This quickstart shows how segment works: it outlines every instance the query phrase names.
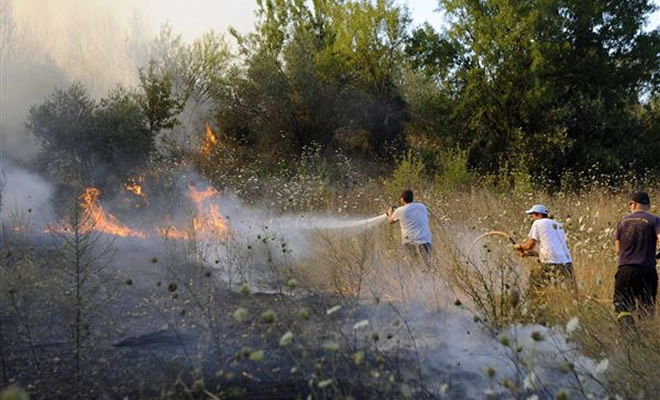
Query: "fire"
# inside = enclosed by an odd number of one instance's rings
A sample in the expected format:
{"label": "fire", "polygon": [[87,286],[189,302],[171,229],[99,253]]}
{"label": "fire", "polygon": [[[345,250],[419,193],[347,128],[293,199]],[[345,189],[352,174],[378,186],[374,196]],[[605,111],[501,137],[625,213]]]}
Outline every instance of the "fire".
{"label": "fire", "polygon": [[[144,176],[138,176],[136,177],[129,177],[124,185],[125,189],[141,199],[145,205],[149,206],[149,198],[143,190],[142,185],[144,181]],[[137,204],[136,207],[140,207]]]}
{"label": "fire", "polygon": [[[220,193],[210,186],[204,190],[197,190],[196,186],[191,186],[187,194],[196,207],[196,214],[189,229],[180,229],[172,222],[169,215],[165,217],[165,225],[155,228],[155,233],[164,239],[189,240],[196,236],[206,239],[219,240],[224,240],[230,237],[230,229],[218,206],[214,201]],[[98,200],[101,193],[98,188],[88,187],[80,197],[81,205],[84,215],[83,229],[106,233],[121,237],[132,237],[145,239],[151,236],[150,234],[124,226],[119,221],[117,217],[107,212]],[[64,233],[68,230],[61,227],[48,225],[46,231],[50,233]],[[131,191],[137,195],[143,194],[140,185],[136,185]]]}
{"label": "fire", "polygon": [[189,198],[194,202],[197,208],[197,215],[193,220],[193,229],[201,234],[219,238],[226,238],[229,234],[229,228],[224,218],[221,214],[217,205],[207,200],[219,195],[218,191],[210,187],[204,190],[197,190],[194,186],[190,186],[188,193]]}
{"label": "fire", "polygon": [[205,130],[206,136],[202,143],[201,149],[201,153],[205,156],[209,156],[212,150],[215,146],[217,144],[218,140],[214,133],[212,131],[208,123],[205,123]]}
{"label": "fire", "polygon": [[169,214],[166,218],[166,224],[164,227],[156,228],[158,235],[163,238],[167,239],[188,240],[191,236],[189,232],[185,230],[178,229],[172,222]]}
{"label": "fire", "polygon": [[100,190],[92,187],[85,189],[84,193],[79,197],[82,201],[81,206],[88,217],[88,221],[86,228],[123,237],[131,237],[146,238],[146,234],[121,225],[117,217],[111,214],[106,214],[105,209],[98,202],[98,198],[100,194]]}

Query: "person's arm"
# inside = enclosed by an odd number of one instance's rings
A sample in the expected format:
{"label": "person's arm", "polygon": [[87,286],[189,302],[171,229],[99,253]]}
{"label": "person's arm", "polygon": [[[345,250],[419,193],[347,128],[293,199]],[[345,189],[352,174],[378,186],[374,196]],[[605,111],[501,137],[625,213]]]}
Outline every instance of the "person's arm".
{"label": "person's arm", "polygon": [[536,256],[539,254],[535,251],[533,251],[536,246],[538,242],[540,237],[539,228],[539,223],[536,221],[533,223],[527,238],[521,243],[513,246],[514,250],[518,251],[521,257],[530,256]]}
{"label": "person's arm", "polygon": [[537,242],[533,239],[528,237],[522,243],[514,245],[513,249],[519,252],[520,256],[524,257],[527,256],[533,256],[537,255],[536,252],[532,251],[536,246]]}
{"label": "person's arm", "polygon": [[620,254],[621,246],[620,237],[621,239],[621,221],[617,223],[617,224],[615,232],[615,250],[617,258]]}
{"label": "person's arm", "polygon": [[394,207],[389,207],[387,211],[387,221],[389,224],[393,224],[398,221],[398,218],[395,218],[394,214],[395,210]]}

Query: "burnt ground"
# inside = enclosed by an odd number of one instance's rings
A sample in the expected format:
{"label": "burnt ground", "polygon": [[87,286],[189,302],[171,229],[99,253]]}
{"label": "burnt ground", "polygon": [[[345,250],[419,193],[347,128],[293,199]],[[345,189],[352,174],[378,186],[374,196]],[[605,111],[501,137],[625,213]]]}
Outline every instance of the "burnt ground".
{"label": "burnt ground", "polygon": [[[8,251],[3,252],[4,294],[0,314],[1,387],[17,383],[35,399],[95,398],[104,399],[211,398],[275,399],[352,397],[367,398],[433,397],[431,389],[424,384],[414,352],[406,343],[404,326],[391,311],[383,311],[383,328],[377,332],[370,326],[353,330],[355,322],[373,317],[373,306],[358,303],[353,299],[289,289],[284,293],[252,293],[245,287],[228,287],[215,270],[192,264],[164,267],[164,262],[154,259],[140,265],[115,266],[94,277],[102,285],[89,295],[89,303],[84,305],[81,322],[76,324],[75,298],[69,281],[56,274],[56,256],[48,250],[31,248],[22,254]],[[288,330],[292,333],[291,343],[284,346],[279,341]],[[81,334],[81,344],[76,352],[76,326]],[[342,308],[332,314],[327,311],[337,304]],[[80,355],[77,369],[76,353]]]}
{"label": "burnt ground", "polygon": [[[219,340],[210,337],[210,328],[199,321],[197,316],[184,315],[176,305],[166,312],[153,310],[154,305],[136,292],[122,292],[122,301],[104,310],[103,319],[85,340],[82,352],[82,398],[209,398],[207,392],[221,398],[272,399],[306,398],[310,394],[333,397],[352,394],[357,398],[392,398],[401,396],[401,387],[390,382],[383,386],[381,381],[394,378],[398,384],[408,381],[409,390],[420,390],[414,376],[414,355],[403,349],[396,352],[377,350],[369,333],[366,340],[344,337],[339,327],[325,318],[327,300],[314,296],[293,299],[277,294],[242,294],[223,290],[221,302],[227,314],[213,329],[217,330]],[[32,327],[32,344],[25,338],[23,328],[11,329],[22,324],[14,318],[5,318],[2,325],[3,365],[3,383],[17,383],[28,390],[33,398],[54,399],[72,398],[76,392],[75,349],[71,340],[50,341],[41,339],[53,336],[47,325]],[[280,338],[289,328],[299,332],[289,347],[280,346]],[[233,311],[242,307],[254,315],[240,323],[231,315]],[[346,311],[337,311],[336,324],[359,317],[360,310],[354,310],[353,318],[349,318]],[[297,310],[302,306],[309,310],[310,317],[307,321],[291,313],[292,305]],[[268,324],[261,315],[266,309],[274,311],[277,320]],[[360,348],[364,349],[364,359],[357,366],[354,355]],[[332,378],[332,387],[321,389],[317,383]],[[335,340],[340,349],[334,350],[327,342]],[[421,391],[414,394],[416,398],[432,396]],[[263,360],[259,355],[259,350],[264,352]],[[381,374],[382,378],[374,377],[374,373]]]}
{"label": "burnt ground", "polygon": [[[420,305],[357,301],[350,297],[339,297],[323,292],[311,292],[279,282],[282,291],[258,292],[245,286],[228,285],[222,269],[175,259],[156,259],[153,254],[163,254],[162,250],[122,245],[120,261],[86,280],[81,322],[76,324],[76,303],[70,276],[60,274],[60,258],[47,247],[0,251],[0,347],[1,387],[16,383],[28,391],[33,399],[214,399],[242,399],[371,398],[442,398],[481,399],[487,390],[496,398],[504,399],[513,397],[500,383],[519,368],[511,363],[511,352],[483,331],[459,306],[430,312]],[[555,386],[549,391],[517,391],[517,395],[537,395],[539,399],[552,398],[557,388],[571,387],[564,375],[538,374]],[[542,348],[530,338],[531,329],[519,329],[521,354],[558,353],[553,347]],[[80,362],[76,369],[75,332],[81,333]],[[489,379],[484,371],[491,365],[497,370],[497,379]]]}

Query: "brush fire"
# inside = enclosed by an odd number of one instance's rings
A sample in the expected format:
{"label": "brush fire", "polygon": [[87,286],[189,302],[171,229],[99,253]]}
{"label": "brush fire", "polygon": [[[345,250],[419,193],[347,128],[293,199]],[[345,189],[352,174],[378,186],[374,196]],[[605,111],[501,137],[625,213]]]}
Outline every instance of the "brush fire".
{"label": "brush fire", "polygon": [[213,149],[217,144],[218,140],[208,124],[209,123],[205,123],[205,137],[203,140],[201,147],[201,154],[206,157],[208,157]]}
{"label": "brush fire", "polygon": [[[188,230],[177,227],[168,214],[164,218],[167,224],[155,228],[150,232],[130,227],[120,222],[119,218],[106,210],[99,200],[101,193],[99,189],[92,187],[86,188],[80,198],[80,206],[84,213],[85,229],[91,230],[120,237],[129,237],[145,239],[155,235],[170,239],[188,240],[194,237],[209,240],[224,240],[230,237],[230,229],[217,204],[220,194],[217,190],[211,187],[202,190],[191,184],[186,197],[195,205],[195,214]],[[139,184],[126,185],[127,190],[145,199],[145,206],[149,204],[147,195]]]}

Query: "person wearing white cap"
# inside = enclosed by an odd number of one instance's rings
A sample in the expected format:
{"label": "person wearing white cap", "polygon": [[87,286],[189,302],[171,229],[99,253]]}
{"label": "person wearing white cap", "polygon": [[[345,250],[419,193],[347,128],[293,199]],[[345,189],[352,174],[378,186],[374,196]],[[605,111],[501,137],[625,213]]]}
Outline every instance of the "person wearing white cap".
{"label": "person wearing white cap", "polygon": [[540,268],[533,271],[530,277],[530,289],[539,289],[552,282],[568,280],[571,287],[576,288],[571,256],[566,241],[565,232],[561,223],[548,218],[548,210],[543,204],[537,204],[526,211],[534,220],[527,239],[521,243],[513,246],[514,250],[518,251],[521,256],[539,256]]}

